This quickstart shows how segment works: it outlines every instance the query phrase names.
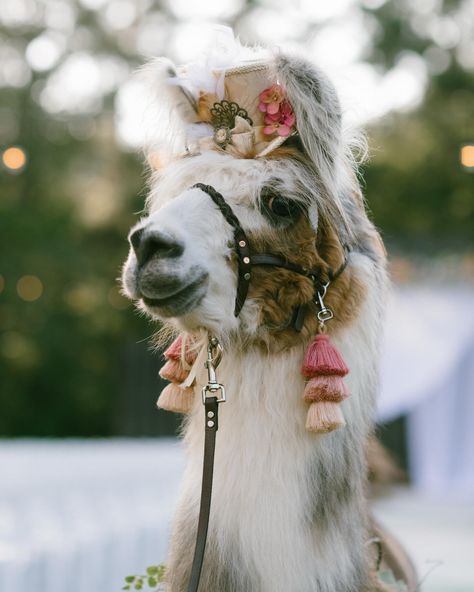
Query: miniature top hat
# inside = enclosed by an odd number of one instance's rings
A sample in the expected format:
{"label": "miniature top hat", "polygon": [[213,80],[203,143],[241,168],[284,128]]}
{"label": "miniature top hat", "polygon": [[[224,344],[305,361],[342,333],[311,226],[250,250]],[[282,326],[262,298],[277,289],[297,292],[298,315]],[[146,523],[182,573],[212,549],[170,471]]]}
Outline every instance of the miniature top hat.
{"label": "miniature top hat", "polygon": [[221,32],[220,44],[215,42],[212,52],[207,54],[203,60],[175,68],[169,61],[162,62],[162,75],[166,80],[171,101],[175,105],[180,102],[182,118],[187,125],[185,132],[187,151],[193,153],[209,150],[224,151],[240,158],[258,158],[268,154],[285,142],[288,137],[296,133],[296,120],[292,107],[286,97],[285,90],[278,82],[276,75],[272,70],[272,61],[269,56],[245,54],[246,49],[241,46],[230,30],[223,28]]}

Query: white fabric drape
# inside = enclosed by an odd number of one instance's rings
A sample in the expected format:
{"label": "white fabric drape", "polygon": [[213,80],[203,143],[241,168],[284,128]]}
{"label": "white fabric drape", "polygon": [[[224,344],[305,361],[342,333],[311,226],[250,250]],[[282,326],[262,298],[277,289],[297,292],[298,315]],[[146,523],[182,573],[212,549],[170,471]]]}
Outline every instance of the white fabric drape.
{"label": "white fabric drape", "polygon": [[411,287],[395,291],[389,308],[382,371],[382,386],[378,412],[379,422],[385,422],[402,415],[408,415],[408,449],[411,475],[416,486],[434,494],[453,493],[467,495],[474,493],[474,289],[462,286],[457,288]]}

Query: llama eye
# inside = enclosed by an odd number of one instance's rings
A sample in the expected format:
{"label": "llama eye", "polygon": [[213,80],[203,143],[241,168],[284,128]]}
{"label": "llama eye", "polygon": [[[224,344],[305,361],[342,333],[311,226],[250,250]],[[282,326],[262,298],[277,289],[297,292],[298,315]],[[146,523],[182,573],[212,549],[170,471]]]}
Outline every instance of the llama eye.
{"label": "llama eye", "polygon": [[296,219],[301,211],[301,207],[299,203],[273,192],[264,189],[261,196],[265,207],[268,212],[275,217],[285,219]]}
{"label": "llama eye", "polygon": [[278,196],[274,197],[271,197],[267,203],[268,207],[272,212],[274,214],[280,217],[287,217],[291,216],[294,204],[285,198]]}

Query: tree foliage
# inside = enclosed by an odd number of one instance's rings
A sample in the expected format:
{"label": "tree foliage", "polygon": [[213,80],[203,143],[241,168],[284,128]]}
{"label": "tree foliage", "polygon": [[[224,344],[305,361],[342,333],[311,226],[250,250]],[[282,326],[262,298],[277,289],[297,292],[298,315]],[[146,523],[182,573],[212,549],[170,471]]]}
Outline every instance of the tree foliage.
{"label": "tree foliage", "polygon": [[[143,205],[145,189],[140,156],[123,149],[114,136],[114,98],[118,87],[142,60],[133,41],[134,24],[113,33],[104,26],[99,13],[71,0],[75,21],[67,36],[68,48],[50,69],[28,69],[24,57],[29,43],[49,30],[40,15],[23,22],[2,22],[0,36],[16,69],[6,72],[10,78],[0,88],[0,130],[2,151],[13,145],[22,146],[28,164],[16,174],[4,167],[0,171],[0,381],[0,434],[4,436],[87,436],[154,433],[174,431],[174,418],[160,423],[154,416],[153,401],[160,388],[156,378],[159,362],[138,362],[130,351],[139,347],[135,344],[153,331],[120,296],[116,279],[127,252],[126,234]],[[474,197],[472,176],[459,165],[460,145],[474,140],[474,74],[457,59],[457,45],[438,48],[447,63],[430,72],[425,99],[414,111],[394,113],[371,123],[369,133],[373,156],[365,171],[366,194],[373,217],[389,244],[398,251],[435,254],[448,250],[462,252],[472,248]],[[371,9],[364,4],[365,12],[377,25],[365,59],[381,71],[392,67],[404,52],[415,52],[427,60],[436,44],[428,32],[424,35],[409,2],[391,0]],[[49,108],[44,93],[47,84],[72,53],[85,53],[107,61],[118,77],[84,109],[56,110]],[[172,35],[169,26],[177,20],[165,6],[138,2],[142,19],[162,19],[156,33],[164,53]],[[33,302],[21,298],[17,282],[27,274],[39,277],[44,292]],[[462,8],[463,2],[434,2],[437,18],[453,18]],[[232,20],[236,27],[243,27],[250,12],[262,8],[259,2],[247,2]],[[35,10],[46,11],[48,2],[43,0]]]}

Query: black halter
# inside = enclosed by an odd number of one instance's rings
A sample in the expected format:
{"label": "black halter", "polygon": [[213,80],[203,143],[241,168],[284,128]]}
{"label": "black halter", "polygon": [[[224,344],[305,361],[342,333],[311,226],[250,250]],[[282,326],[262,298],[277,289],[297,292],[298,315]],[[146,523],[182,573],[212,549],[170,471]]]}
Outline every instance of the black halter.
{"label": "black halter", "polygon": [[[217,206],[225,219],[234,230],[234,247],[238,260],[238,267],[237,288],[234,311],[235,317],[239,315],[246,300],[252,275],[252,267],[256,265],[280,267],[306,277],[312,281],[314,286],[314,296],[325,294],[328,283],[332,282],[343,272],[347,265],[347,253],[341,266],[335,271],[327,270],[325,282],[322,278],[321,268],[317,268],[308,270],[297,264],[289,262],[277,255],[271,254],[251,254],[248,239],[238,219],[224,197],[211,186],[200,183],[196,183],[192,188],[198,188],[207,194]],[[296,331],[301,331],[308,305],[300,305],[295,311],[293,317],[293,325]]]}

